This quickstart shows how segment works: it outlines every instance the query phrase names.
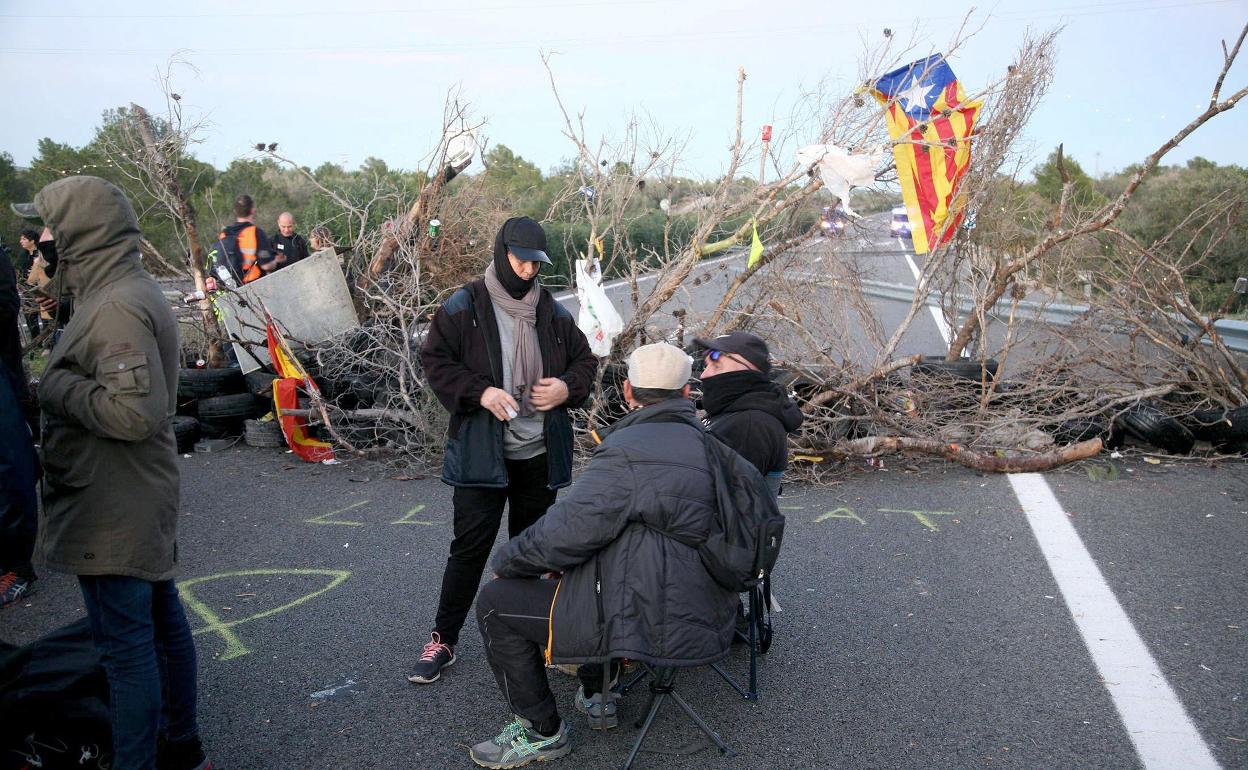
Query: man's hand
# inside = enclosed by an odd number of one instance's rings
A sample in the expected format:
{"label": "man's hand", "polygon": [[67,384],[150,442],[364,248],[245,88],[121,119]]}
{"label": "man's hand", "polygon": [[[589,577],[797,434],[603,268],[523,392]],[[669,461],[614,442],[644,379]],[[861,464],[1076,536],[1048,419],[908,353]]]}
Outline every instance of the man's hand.
{"label": "man's hand", "polygon": [[[512,415],[518,412],[518,405],[513,397],[501,389],[494,387],[488,387],[483,392],[480,399],[481,405],[495,416],[500,421],[509,421]],[[512,410],[510,415],[508,409]]]}
{"label": "man's hand", "polygon": [[568,397],[568,389],[566,384],[563,380],[556,378],[542,378],[533,386],[531,401],[535,408],[540,411],[548,411],[564,403]]}
{"label": "man's hand", "polygon": [[39,309],[43,312],[51,314],[55,314],[59,307],[59,301],[57,298],[44,296],[37,296],[36,299]]}

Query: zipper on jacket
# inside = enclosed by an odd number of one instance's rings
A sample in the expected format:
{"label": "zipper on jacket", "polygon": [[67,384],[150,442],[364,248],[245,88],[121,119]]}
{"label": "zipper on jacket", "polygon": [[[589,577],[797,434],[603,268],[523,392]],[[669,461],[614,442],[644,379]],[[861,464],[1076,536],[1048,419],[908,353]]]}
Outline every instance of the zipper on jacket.
{"label": "zipper on jacket", "polygon": [[559,591],[562,583],[562,578],[556,584],[556,589],[552,598],[550,608],[548,615],[548,635],[547,644],[545,650],[545,662],[547,666],[553,665],[552,660],[553,638],[553,614]]}
{"label": "zipper on jacket", "polygon": [[600,560],[596,555],[595,560],[595,590],[599,625],[603,632],[605,644],[605,615],[602,594],[602,583],[600,565]]}

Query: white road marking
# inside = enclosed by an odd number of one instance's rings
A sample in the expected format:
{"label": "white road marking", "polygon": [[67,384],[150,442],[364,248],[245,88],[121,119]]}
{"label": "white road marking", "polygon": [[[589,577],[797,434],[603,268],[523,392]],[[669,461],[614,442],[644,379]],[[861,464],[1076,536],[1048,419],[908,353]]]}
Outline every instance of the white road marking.
{"label": "white road marking", "polygon": [[[950,325],[944,317],[940,309],[934,306],[927,305],[947,349],[952,339],[952,330]],[[909,268],[915,280],[917,286],[921,277],[921,273],[916,264],[911,257],[910,252],[906,247],[904,241],[898,236],[896,241]]]}
{"label": "white road marking", "polygon": [[1144,766],[1148,770],[1174,769],[1200,770],[1220,767],[1113,593],[1042,474],[1009,474],[1010,482],[1074,620]]}

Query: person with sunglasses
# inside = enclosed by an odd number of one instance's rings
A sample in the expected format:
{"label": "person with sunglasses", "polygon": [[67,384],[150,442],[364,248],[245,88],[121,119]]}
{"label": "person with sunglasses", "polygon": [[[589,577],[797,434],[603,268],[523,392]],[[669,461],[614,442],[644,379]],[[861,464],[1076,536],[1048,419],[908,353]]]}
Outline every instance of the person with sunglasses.
{"label": "person with sunglasses", "polygon": [[741,330],[713,338],[697,338],[694,343],[704,350],[705,367],[701,375],[703,409],[708,430],[751,463],[763,474],[774,493],[779,494],[782,477],[788,462],[787,435],[802,425],[803,415],[783,387],[769,379],[770,367],[768,346],[757,336]]}

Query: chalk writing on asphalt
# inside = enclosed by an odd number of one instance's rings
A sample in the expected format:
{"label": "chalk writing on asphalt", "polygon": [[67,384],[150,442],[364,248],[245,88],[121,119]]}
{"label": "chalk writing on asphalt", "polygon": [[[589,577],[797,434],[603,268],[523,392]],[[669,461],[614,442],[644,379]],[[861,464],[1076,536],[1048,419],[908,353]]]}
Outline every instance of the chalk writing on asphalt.
{"label": "chalk writing on asphalt", "polygon": [[306,523],[324,525],[363,526],[364,522],[349,520],[332,519],[334,516],[363,506],[368,504],[369,500],[363,500],[339,509],[304,520]]}
{"label": "chalk writing on asphalt", "polygon": [[[370,501],[364,500],[303,520],[307,524],[318,525],[364,526],[366,522],[348,518],[342,518],[341,515],[367,505]],[[441,521],[415,517],[428,507],[424,504],[418,504],[407,511],[399,518],[388,523],[392,525],[412,525],[435,526]]]}
{"label": "chalk writing on asphalt", "polygon": [[[910,509],[877,508],[876,511],[880,513],[902,513],[911,515],[917,522],[931,532],[940,532],[934,517],[944,517],[957,516],[959,512],[949,511],[937,511]],[[821,523],[833,519],[849,519],[866,526],[867,522],[852,509],[848,507],[839,507],[821,514],[812,520],[812,523]]]}
{"label": "chalk writing on asphalt", "polygon": [[418,519],[412,518],[417,514],[425,510],[426,504],[418,504],[410,510],[402,517],[390,523],[396,525],[405,524],[422,525],[431,526],[439,522],[430,520]]}
{"label": "chalk writing on asphalt", "polygon": [[866,524],[866,522],[861,518],[851,509],[847,507],[839,507],[835,509],[819,515],[813,522],[818,523],[831,519],[851,519],[856,521],[860,524]]}
{"label": "chalk writing on asphalt", "polygon": [[[297,607],[332,590],[347,580],[352,575],[349,571],[341,570],[297,568],[273,568],[230,571],[181,581],[177,584],[184,604],[203,620],[205,625],[192,631],[194,636],[210,632],[219,635],[226,645],[225,651],[219,656],[219,660],[229,660],[249,654],[252,650],[243,642],[234,629],[243,624],[271,616]],[[195,595],[194,588],[212,582],[234,578],[264,576],[288,576],[318,575],[329,578],[329,582],[322,587],[286,603],[242,618],[224,620],[216,611]]]}

